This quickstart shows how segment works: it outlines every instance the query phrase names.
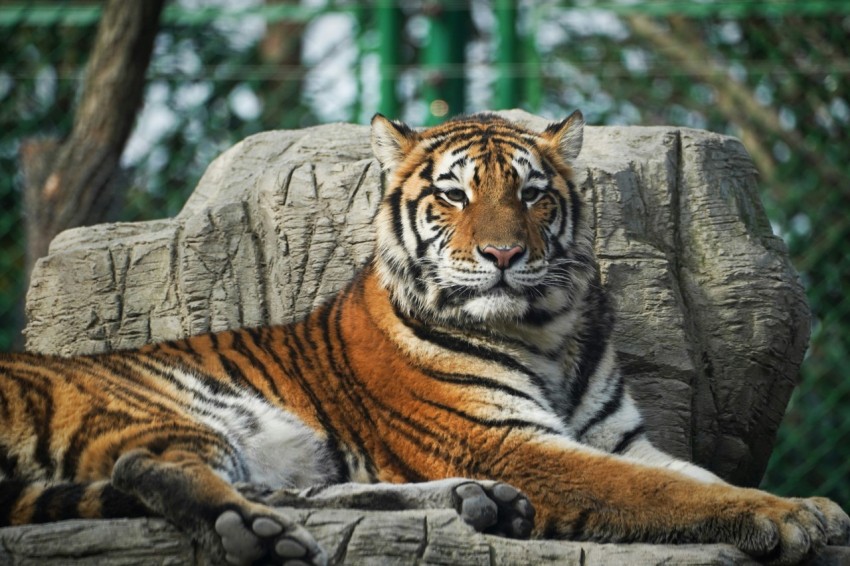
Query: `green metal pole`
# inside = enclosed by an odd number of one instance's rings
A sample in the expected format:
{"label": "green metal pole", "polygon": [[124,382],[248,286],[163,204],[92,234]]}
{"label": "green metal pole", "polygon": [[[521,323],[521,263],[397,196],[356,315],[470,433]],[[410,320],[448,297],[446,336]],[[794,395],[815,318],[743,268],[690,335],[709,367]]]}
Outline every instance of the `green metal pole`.
{"label": "green metal pole", "polygon": [[496,51],[498,75],[496,86],[496,103],[497,109],[504,109],[516,107],[519,100],[519,83],[516,65],[518,42],[516,26],[516,0],[495,0],[495,8],[497,23],[498,42]]}
{"label": "green metal pole", "polygon": [[399,66],[401,15],[394,0],[378,0],[376,9],[379,37],[379,46],[378,51],[380,63],[380,97],[379,112],[394,119],[399,117],[399,103],[396,88],[397,71]]}
{"label": "green metal pole", "polygon": [[468,9],[455,1],[454,7],[446,12],[447,24],[449,35],[449,50],[448,59],[451,70],[446,83],[445,95],[448,106],[448,117],[464,112],[465,106],[466,76],[464,67],[466,44],[470,36],[471,19]]}
{"label": "green metal pole", "polygon": [[425,77],[423,87],[423,95],[428,107],[426,125],[434,125],[453,115],[463,112],[465,104],[465,79],[464,66],[466,41],[469,36],[469,12],[467,6],[451,0],[432,0],[425,5],[423,11],[428,15],[429,27],[428,38],[423,50]]}
{"label": "green metal pole", "polygon": [[541,105],[543,88],[541,59],[537,46],[534,31],[540,27],[541,8],[535,4],[530,8],[529,19],[529,24],[522,37],[523,49],[523,63],[522,68],[527,71],[527,75],[520,78],[523,88],[521,102],[528,111],[535,113],[539,111]]}
{"label": "green metal pole", "polygon": [[355,5],[353,12],[357,22],[357,61],[356,68],[358,74],[355,79],[358,84],[351,112],[351,122],[356,123],[360,121],[363,110],[363,99],[364,85],[362,68],[364,58],[367,48],[364,41],[364,36],[366,33],[368,21],[368,12],[366,7],[362,5]]}

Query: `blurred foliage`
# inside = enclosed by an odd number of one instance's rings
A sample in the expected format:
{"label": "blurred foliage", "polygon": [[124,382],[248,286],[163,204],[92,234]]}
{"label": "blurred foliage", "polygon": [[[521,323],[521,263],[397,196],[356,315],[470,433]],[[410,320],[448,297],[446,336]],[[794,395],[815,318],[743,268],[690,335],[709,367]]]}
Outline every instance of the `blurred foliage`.
{"label": "blurred foliage", "polygon": [[[812,344],[763,485],[782,494],[826,494],[850,508],[850,380],[845,377],[850,351],[850,301],[843,292],[850,284],[850,145],[846,133],[850,124],[850,4],[839,2],[598,2],[578,2],[569,8],[552,3],[518,2],[519,51],[514,62],[496,62],[497,26],[491,1],[441,2],[444,9],[469,9],[471,23],[464,67],[446,68],[447,76],[464,76],[467,112],[495,107],[494,85],[506,72],[522,85],[522,107],[556,119],[579,107],[591,124],[663,124],[703,128],[738,136],[750,151],[762,175],[763,196],[774,230],[784,238],[806,287],[814,318]],[[149,75],[145,106],[123,160],[132,174],[124,220],[146,219],[176,214],[211,159],[252,132],[343,119],[364,122],[378,107],[378,50],[381,40],[370,4],[309,2],[310,17],[283,10],[287,2],[184,0],[173,3],[160,31]],[[0,1],[0,137],[0,319],[0,347],[7,350],[17,342],[23,249],[17,152],[23,139],[68,133],[82,71],[95,30],[96,17],[73,11],[92,2],[42,3],[69,17],[19,18]],[[399,2],[403,26],[396,72],[400,118],[423,124],[434,107],[426,98],[429,76],[417,62],[427,42],[430,24],[422,15],[423,2]]]}

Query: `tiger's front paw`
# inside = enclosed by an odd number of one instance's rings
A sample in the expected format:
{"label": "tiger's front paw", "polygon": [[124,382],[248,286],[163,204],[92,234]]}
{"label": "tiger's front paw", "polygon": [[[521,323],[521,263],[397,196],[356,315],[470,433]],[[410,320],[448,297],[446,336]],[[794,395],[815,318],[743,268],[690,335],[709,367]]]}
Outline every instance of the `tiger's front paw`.
{"label": "tiger's front paw", "polygon": [[850,546],[850,518],[846,512],[838,505],[834,502],[826,498],[820,497],[814,497],[805,499],[798,500],[816,509],[822,516],[826,528],[827,544],[837,546]]}
{"label": "tiger's front paw", "polygon": [[819,507],[808,500],[784,499],[770,496],[753,509],[744,513],[722,528],[730,530],[734,542],[740,549],[765,562],[776,565],[800,564],[813,556],[827,543],[827,519]]}
{"label": "tiger's front paw", "polygon": [[328,562],[324,552],[305,528],[270,510],[265,513],[253,513],[249,516],[245,516],[239,511],[230,509],[221,513],[215,523],[215,530],[225,551],[225,558],[228,563],[237,566],[249,565],[257,563],[283,565],[306,565],[325,566]]}
{"label": "tiger's front paw", "polygon": [[455,506],[462,519],[480,532],[516,538],[528,538],[533,527],[535,511],[527,497],[510,485],[499,482],[469,481],[454,487]]}

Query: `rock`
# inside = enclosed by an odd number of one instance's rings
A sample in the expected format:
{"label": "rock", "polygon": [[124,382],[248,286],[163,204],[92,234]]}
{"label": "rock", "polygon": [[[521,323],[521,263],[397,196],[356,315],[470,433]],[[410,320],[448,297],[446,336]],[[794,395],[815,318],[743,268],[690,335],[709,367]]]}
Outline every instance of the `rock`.
{"label": "rock", "polygon": [[[479,534],[460,520],[454,511],[402,511],[368,512],[349,510],[318,510],[284,509],[306,524],[326,550],[333,564],[413,565],[447,564],[491,566],[525,564],[582,564],[586,566],[606,566],[614,564],[645,565],[675,564],[679,566],[754,565],[758,563],[730,545],[683,545],[605,544],[553,541],[520,541]],[[0,566],[168,566],[206,565],[205,557],[174,527],[162,519],[74,520],[45,525],[30,525],[0,529]],[[839,566],[850,562],[850,547],[828,547],[810,562],[810,566]]]}
{"label": "rock", "polygon": [[[618,306],[616,339],[620,358],[655,441],[669,452],[707,467],[737,484],[756,485],[763,473],[807,343],[810,312],[782,241],[773,235],[757,196],[756,172],[742,145],[736,139],[696,130],[640,127],[615,128],[587,127],[578,178],[594,214],[597,251],[605,281]],[[181,213],[174,219],[140,223],[109,224],[67,231],[56,238],[34,271],[27,303],[27,347],[36,352],[67,354],[100,352],[215,330],[292,321],[306,313],[345,284],[372,252],[371,218],[380,200],[380,174],[368,146],[368,127],[334,123],[301,130],[262,133],[246,139],[213,162]],[[546,121],[515,110],[506,114],[540,128]]]}
{"label": "rock", "polygon": [[[577,171],[579,184],[593,213],[596,248],[605,283],[614,298],[618,317],[615,338],[622,366],[656,444],[674,455],[697,462],[736,484],[756,485],[765,469],[777,429],[796,380],[809,335],[809,309],[782,240],[773,235],[759,200],[755,169],[743,146],[735,139],[698,130],[658,127],[588,127]],[[27,347],[34,351],[67,355],[136,347],[148,342],[228,328],[288,322],[303,315],[344,285],[372,253],[371,219],[380,199],[380,169],[370,155],[368,126],[332,124],[302,130],[269,132],[251,136],[214,160],[181,213],[173,219],[80,228],[60,234],[34,270],[27,300]],[[550,542],[516,543],[479,537],[474,545],[468,539],[458,551],[482,554],[498,562],[537,561],[553,555],[565,560],[579,552],[600,563],[614,560],[612,552],[637,552],[641,545],[623,547]],[[738,563],[743,556],[730,550],[710,550],[711,561],[702,554],[704,547],[649,547],[654,552],[670,552],[683,561],[714,563]],[[517,110],[505,114],[539,128],[547,122]],[[359,547],[350,538],[346,557],[353,562]],[[411,544],[419,550],[422,541],[415,532]]]}
{"label": "rock", "polygon": [[[418,565],[455,564],[469,566],[524,564],[584,564],[588,566],[603,566],[611,564],[696,564],[705,565],[756,564],[734,547],[726,545],[613,545],[551,541],[517,541],[476,533],[461,521],[453,510],[370,512],[347,510],[305,510],[287,509],[289,513],[303,521],[326,550],[333,564]],[[40,526],[25,526],[0,529],[0,564],[51,566],[80,565],[182,565],[203,564],[204,559],[175,527],[161,519],[109,520],[75,520]]]}

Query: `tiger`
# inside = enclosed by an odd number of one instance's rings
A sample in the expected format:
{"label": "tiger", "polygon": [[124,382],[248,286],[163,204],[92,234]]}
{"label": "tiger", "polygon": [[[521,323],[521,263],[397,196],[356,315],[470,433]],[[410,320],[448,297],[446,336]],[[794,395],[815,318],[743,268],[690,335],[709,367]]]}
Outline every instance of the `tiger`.
{"label": "tiger", "polygon": [[279,506],[453,507],[475,530],[496,535],[603,542],[729,543],[756,558],[778,564],[797,564],[828,544],[850,543],[850,519],[836,503],[824,498],[791,499],[728,484],[708,470],[666,454],[653,445],[616,357],[612,339],[613,313],[594,254],[589,208],[575,182],[575,167],[583,143],[584,117],[579,111],[538,131],[490,113],[462,116],[424,130],[376,114],[371,123],[371,145],[384,177],[383,195],[375,219],[375,252],[343,290],[296,323],[207,333],[130,350],[65,358],[27,353],[2,355],[0,366],[0,527],[73,518],[162,516],[184,530],[215,562],[231,564],[325,564],[332,560],[304,526],[286,516]]}

